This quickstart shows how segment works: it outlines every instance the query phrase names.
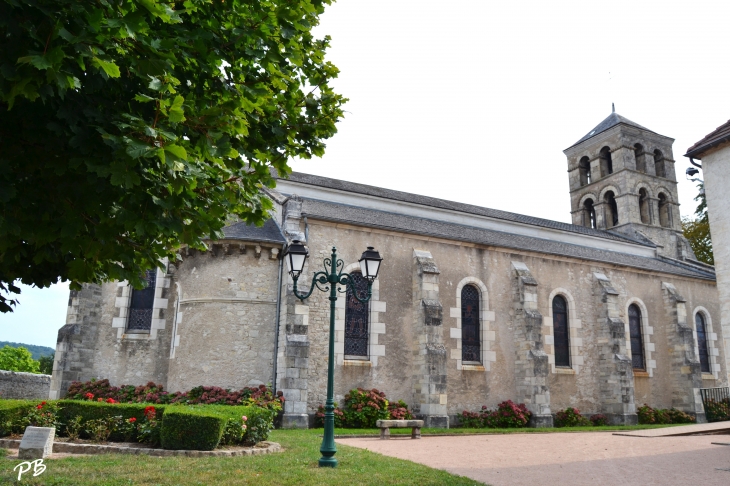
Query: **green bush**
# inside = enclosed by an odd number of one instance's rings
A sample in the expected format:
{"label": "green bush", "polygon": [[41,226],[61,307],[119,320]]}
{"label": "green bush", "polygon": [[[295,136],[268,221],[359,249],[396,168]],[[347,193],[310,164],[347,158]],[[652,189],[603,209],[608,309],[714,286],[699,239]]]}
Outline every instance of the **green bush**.
{"label": "green bush", "polygon": [[[274,411],[256,406],[203,405],[188,406],[187,409],[199,410],[219,414],[227,419],[220,445],[231,445],[238,444],[253,445],[257,443],[268,439],[269,433],[273,429]],[[242,419],[246,416],[246,420]]]}
{"label": "green bush", "polygon": [[[145,409],[148,404],[130,404],[116,403],[112,404],[103,402],[82,401],[76,400],[59,400],[58,403],[61,409],[58,415],[63,435],[67,435],[66,425],[70,423],[77,416],[81,417],[81,438],[90,438],[90,435],[85,431],[87,422],[100,419],[108,421],[116,417],[120,416],[125,420],[134,417],[138,423],[143,423],[145,416]],[[124,432],[120,430],[114,430],[108,438],[113,441],[120,441],[124,440]],[[158,421],[162,418],[166,407],[162,405],[155,406]]]}
{"label": "green bush", "polygon": [[376,389],[369,390],[359,388],[350,390],[351,391],[345,395],[344,422],[348,427],[361,428],[375,428],[377,420],[385,420],[389,418],[390,414],[388,408],[389,403],[384,393]]}
{"label": "green bush", "polygon": [[39,402],[35,400],[22,400],[0,399],[0,437],[4,437],[13,433],[17,434],[22,433],[25,428],[28,424],[26,418],[33,409],[37,406]]}
{"label": "green bush", "polygon": [[571,407],[569,407],[564,410],[557,412],[555,416],[554,423],[554,427],[566,427],[589,426],[591,425],[591,421],[580,414],[579,410]]}
{"label": "green bush", "polygon": [[694,416],[676,409],[654,409],[645,404],[637,410],[638,420],[640,424],[668,424],[689,423],[693,423],[697,420]]}
{"label": "green bush", "polygon": [[163,449],[184,450],[213,450],[220,442],[229,417],[214,410],[203,408],[187,406],[169,406],[166,410],[162,420],[161,435],[161,441]]}

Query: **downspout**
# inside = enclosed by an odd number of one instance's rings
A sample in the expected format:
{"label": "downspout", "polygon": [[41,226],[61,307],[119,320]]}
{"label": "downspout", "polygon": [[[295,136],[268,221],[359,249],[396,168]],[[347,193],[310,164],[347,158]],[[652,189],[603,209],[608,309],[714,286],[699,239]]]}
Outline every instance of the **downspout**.
{"label": "downspout", "polygon": [[[277,389],[277,374],[278,358],[279,336],[281,309],[282,282],[283,272],[283,264],[284,258],[282,253],[279,259],[278,291],[277,295],[276,316],[274,348],[273,365],[273,380],[272,387],[274,395],[276,395]],[[286,247],[283,244],[282,250]]]}

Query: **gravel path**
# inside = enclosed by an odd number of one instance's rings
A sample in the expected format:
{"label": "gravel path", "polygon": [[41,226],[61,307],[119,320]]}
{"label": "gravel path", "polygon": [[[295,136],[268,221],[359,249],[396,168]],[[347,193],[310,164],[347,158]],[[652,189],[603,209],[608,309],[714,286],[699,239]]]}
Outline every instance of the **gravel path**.
{"label": "gravel path", "polygon": [[337,443],[362,448],[386,455],[408,460],[468,477],[495,486],[520,485],[639,485],[643,486],[654,485],[668,486],[679,485],[730,486],[730,471],[717,469],[730,469],[730,447],[710,444],[713,442],[730,442],[728,435],[715,435],[650,438],[615,436],[608,432],[566,433],[521,434],[438,437],[425,437],[421,440],[401,439],[381,440],[376,438],[338,439]]}

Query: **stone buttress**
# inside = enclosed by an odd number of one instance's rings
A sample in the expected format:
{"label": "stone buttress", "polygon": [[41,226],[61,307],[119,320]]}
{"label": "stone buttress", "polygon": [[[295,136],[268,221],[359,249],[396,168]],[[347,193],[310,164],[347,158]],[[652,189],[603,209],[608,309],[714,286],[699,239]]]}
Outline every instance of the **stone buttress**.
{"label": "stone buttress", "polygon": [[548,373],[548,357],[543,348],[542,328],[543,318],[538,309],[537,282],[526,265],[521,262],[512,262],[514,305],[514,334],[516,355],[514,368],[516,389],[517,393],[515,402],[524,403],[532,414],[530,426],[537,427],[552,427],[553,423],[550,407],[550,394],[547,381]]}
{"label": "stone buttress", "polygon": [[619,304],[618,300],[619,294],[605,275],[600,273],[594,273],[595,282],[594,291],[597,320],[596,330],[598,357],[598,363],[599,395],[601,403],[601,411],[608,416],[610,423],[616,425],[633,425],[638,423],[634,398],[634,379],[632,362],[627,353],[625,325],[620,318]]}
{"label": "stone buttress", "polygon": [[440,428],[449,428],[449,422],[447,411],[447,354],[443,336],[443,311],[439,296],[439,270],[430,252],[414,249],[413,254],[414,269],[413,274],[413,296],[414,336],[413,350],[414,356],[414,377],[413,381],[414,397],[414,413],[423,418],[425,427]]}
{"label": "stone buttress", "polygon": [[70,294],[67,313],[66,324],[59,330],[58,334],[49,399],[55,399],[63,398],[72,381],[80,381],[95,376],[93,355],[99,323],[102,313],[102,290],[100,285],[84,283],[80,291],[72,290]]}
{"label": "stone buttress", "polygon": [[[282,390],[285,400],[282,428],[309,428],[309,417],[307,411],[309,358],[310,344],[308,333],[309,325],[309,306],[293,295],[293,280],[287,275],[283,278],[280,307],[280,326],[278,340],[277,365],[276,374],[277,390]],[[283,231],[289,241],[296,239],[305,242],[305,235],[300,229],[302,201],[296,196],[291,196],[284,205]],[[302,280],[299,284],[299,292],[310,287]]]}
{"label": "stone buttress", "polygon": [[672,407],[696,415],[697,423],[704,423],[706,420],[699,390],[702,386],[702,376],[700,363],[695,351],[695,340],[692,326],[687,321],[686,299],[680,295],[672,283],[662,282],[662,290],[665,307],[670,326],[667,330],[668,347],[670,352],[668,357],[671,364],[672,390]]}

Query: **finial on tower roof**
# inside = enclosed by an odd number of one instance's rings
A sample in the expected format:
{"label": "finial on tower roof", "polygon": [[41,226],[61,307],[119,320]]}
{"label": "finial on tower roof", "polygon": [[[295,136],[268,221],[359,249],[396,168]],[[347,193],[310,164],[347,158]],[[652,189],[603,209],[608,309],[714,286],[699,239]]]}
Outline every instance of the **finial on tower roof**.
{"label": "finial on tower roof", "polygon": [[615,113],[615,106],[613,102],[612,103],[612,113]]}

